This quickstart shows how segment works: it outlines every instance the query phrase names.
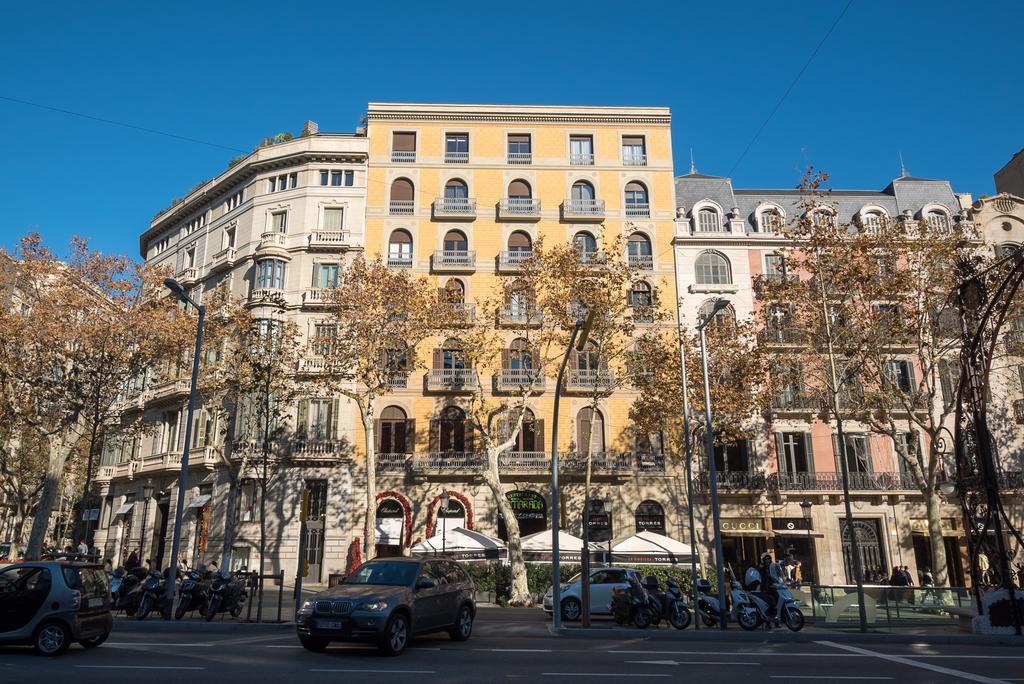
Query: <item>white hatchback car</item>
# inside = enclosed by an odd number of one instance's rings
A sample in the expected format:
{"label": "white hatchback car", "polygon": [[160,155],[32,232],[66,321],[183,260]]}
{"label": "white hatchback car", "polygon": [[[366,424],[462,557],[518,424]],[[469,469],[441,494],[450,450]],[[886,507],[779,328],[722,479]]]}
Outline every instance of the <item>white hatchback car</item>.
{"label": "white hatchback car", "polygon": [[[635,569],[610,567],[590,570],[590,615],[611,615],[612,590],[616,588],[628,589],[630,577],[640,580]],[[582,603],[581,596],[582,588],[581,575],[577,574],[568,582],[561,585],[561,616],[564,621],[575,621],[580,619],[582,614]],[[549,587],[543,598],[543,609],[550,615],[553,611],[553,588]]]}

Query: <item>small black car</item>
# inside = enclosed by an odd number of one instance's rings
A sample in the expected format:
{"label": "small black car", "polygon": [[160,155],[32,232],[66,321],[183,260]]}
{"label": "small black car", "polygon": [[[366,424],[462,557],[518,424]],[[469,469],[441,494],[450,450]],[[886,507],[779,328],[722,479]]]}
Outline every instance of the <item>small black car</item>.
{"label": "small black car", "polygon": [[304,602],[296,617],[297,633],[302,646],[311,651],[322,652],[331,641],[373,641],[385,655],[402,654],[413,635],[446,630],[454,641],[465,641],[470,637],[475,613],[475,587],[465,570],[452,560],[438,559],[388,558],[369,561],[338,585]]}

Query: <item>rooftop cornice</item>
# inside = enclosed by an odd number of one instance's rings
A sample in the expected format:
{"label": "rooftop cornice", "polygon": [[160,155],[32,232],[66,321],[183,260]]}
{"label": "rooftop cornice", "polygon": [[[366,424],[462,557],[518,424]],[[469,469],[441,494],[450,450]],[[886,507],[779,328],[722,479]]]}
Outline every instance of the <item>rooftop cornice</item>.
{"label": "rooftop cornice", "polygon": [[368,103],[367,121],[430,121],[475,122],[602,124],[670,125],[671,117],[669,107],[615,107],[581,106],[511,105],[450,104],[432,103]]}

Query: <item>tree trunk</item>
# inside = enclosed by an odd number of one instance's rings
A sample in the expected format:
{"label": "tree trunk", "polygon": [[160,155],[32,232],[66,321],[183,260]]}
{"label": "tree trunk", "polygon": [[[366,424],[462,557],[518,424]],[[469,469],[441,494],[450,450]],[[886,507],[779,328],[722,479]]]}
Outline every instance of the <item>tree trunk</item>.
{"label": "tree trunk", "polygon": [[237,493],[238,478],[231,475],[229,481],[229,487],[225,501],[226,510],[225,515],[223,544],[220,569],[223,570],[230,568],[235,532],[235,527],[234,512]]}
{"label": "tree trunk", "polygon": [[929,533],[929,542],[931,547],[933,563],[932,572],[936,587],[949,587],[949,575],[943,535],[941,525],[941,498],[935,489],[924,491]]}
{"label": "tree trunk", "polygon": [[[374,421],[372,411],[372,399],[368,399],[365,405],[360,406],[364,431],[365,465],[366,473],[364,534],[363,539],[363,558],[364,562],[373,558],[376,545],[375,528],[376,494],[376,469],[375,438]],[[405,531],[405,524],[403,520],[403,535]],[[402,540],[408,542],[411,540]]]}
{"label": "tree trunk", "polygon": [[40,559],[54,504],[58,495],[66,462],[77,441],[81,436],[80,426],[76,425],[68,429],[68,434],[62,437],[54,436],[49,437],[49,446],[48,463],[39,503],[36,509],[24,559],[35,561]]}
{"label": "tree trunk", "polygon": [[484,481],[490,490],[506,528],[508,538],[507,547],[511,573],[511,594],[509,602],[511,606],[527,606],[532,604],[532,597],[529,590],[526,568],[522,547],[520,529],[513,510],[504,493],[498,470],[498,454],[496,450],[488,449],[488,466],[483,474]]}

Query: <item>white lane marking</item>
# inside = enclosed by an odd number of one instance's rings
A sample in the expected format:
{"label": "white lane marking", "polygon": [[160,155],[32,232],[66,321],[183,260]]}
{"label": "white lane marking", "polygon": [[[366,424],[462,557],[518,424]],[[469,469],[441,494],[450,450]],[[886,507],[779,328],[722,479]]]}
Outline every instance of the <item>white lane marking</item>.
{"label": "white lane marking", "polygon": [[205,667],[195,666],[153,666],[131,665],[75,665],[76,668],[91,669],[132,669],[155,670],[205,670]]}
{"label": "white lane marking", "polygon": [[332,672],[355,673],[376,673],[399,674],[435,674],[436,672],[432,670],[403,670],[381,669],[353,669],[331,668],[312,668],[307,671],[314,672]]}
{"label": "white lane marking", "polygon": [[492,652],[519,653],[551,653],[553,649],[508,649],[496,648],[494,649],[474,649],[477,650],[484,650]]}
{"label": "white lane marking", "polygon": [[770,678],[775,679],[798,679],[831,680],[891,680],[895,678],[884,676],[840,676],[818,675],[771,675]]}
{"label": "white lane marking", "polygon": [[838,649],[872,656],[881,659],[935,672],[946,675],[989,684],[1002,684],[1005,680],[997,679],[927,663],[919,662],[907,657],[883,653],[845,644],[841,644],[829,641],[816,641],[817,644],[832,647]]}
{"label": "white lane marking", "polygon": [[650,673],[603,673],[581,672],[541,672],[542,676],[560,676],[583,677],[603,677],[610,678],[633,677],[669,677],[672,675],[657,673],[658,674]]}
{"label": "white lane marking", "polygon": [[746,666],[757,666],[761,664],[757,662],[714,661],[686,661],[664,660],[652,660],[648,661],[624,661],[628,664],[665,665],[723,665]]}
{"label": "white lane marking", "polygon": [[[681,651],[675,650],[671,651],[663,650],[609,650],[605,653],[612,654],[623,654],[634,655],[639,654],[662,655],[721,655],[732,656],[736,655],[736,651]],[[771,651],[769,652],[746,652],[745,655],[784,655],[787,657],[826,657],[830,658],[843,657],[859,658],[868,656],[861,654],[844,654],[822,653],[791,653],[779,651]]]}
{"label": "white lane marking", "polygon": [[130,647],[134,646],[153,647],[211,647],[215,644],[209,643],[182,643],[166,642],[156,643],[128,642],[105,642],[105,646],[112,647]]}

